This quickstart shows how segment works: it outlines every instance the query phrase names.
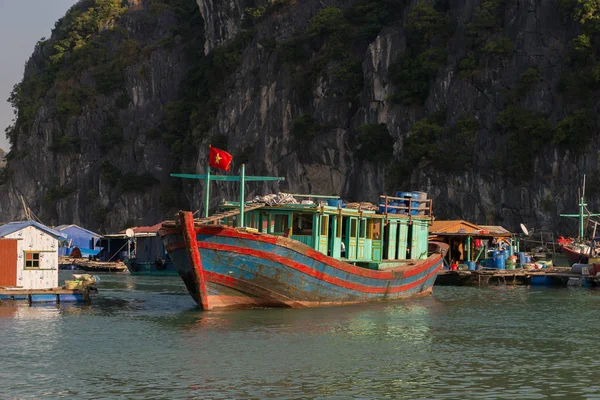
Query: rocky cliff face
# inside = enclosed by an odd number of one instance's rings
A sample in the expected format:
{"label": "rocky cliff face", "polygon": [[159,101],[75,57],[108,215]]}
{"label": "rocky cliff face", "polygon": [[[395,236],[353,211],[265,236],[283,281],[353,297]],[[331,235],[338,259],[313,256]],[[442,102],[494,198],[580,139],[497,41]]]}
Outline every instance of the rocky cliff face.
{"label": "rocky cliff face", "polygon": [[[517,230],[520,221],[538,230],[566,233],[576,230],[576,224],[557,215],[576,211],[577,191],[584,173],[588,175],[588,208],[597,210],[598,145],[594,31],[568,2],[509,0],[452,0],[435,2],[383,0],[272,0],[182,1],[176,2],[130,1],[126,12],[112,17],[91,37],[105,37],[100,47],[108,51],[99,62],[93,55],[79,62],[68,77],[60,74],[77,54],[72,49],[39,97],[14,101],[24,113],[11,133],[12,149],[0,201],[4,214],[15,219],[21,211],[20,195],[46,223],[74,223],[108,232],[132,224],[152,224],[170,216],[179,207],[202,208],[203,184],[174,182],[167,174],[174,171],[203,173],[209,143],[233,153],[236,168],[246,162],[248,174],[284,176],[286,183],[248,183],[248,196],[281,190],[298,193],[339,194],[351,200],[377,201],[377,195],[398,190],[425,190],[434,200],[434,212],[438,219],[461,219]],[[46,45],[39,45],[28,63],[24,82],[48,69],[48,60],[57,53]],[[212,198],[236,198],[237,186],[213,183]],[[57,31],[47,43],[54,44],[61,39]],[[112,73],[120,76],[115,85]]]}

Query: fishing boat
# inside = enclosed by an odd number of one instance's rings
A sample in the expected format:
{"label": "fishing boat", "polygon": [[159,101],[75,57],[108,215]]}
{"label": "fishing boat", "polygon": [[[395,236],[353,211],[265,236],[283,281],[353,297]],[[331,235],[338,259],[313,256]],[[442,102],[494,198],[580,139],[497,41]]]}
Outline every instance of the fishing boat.
{"label": "fishing boat", "polygon": [[[289,307],[294,308],[342,305],[398,299],[430,294],[447,248],[446,244],[428,242],[428,228],[433,220],[431,199],[407,201],[403,198],[382,196],[379,207],[360,202],[356,208],[343,207],[341,200],[332,196],[279,194],[280,202],[257,199],[253,201],[223,202],[218,213],[208,216],[208,194],[205,199],[205,217],[196,220],[189,211],[180,211],[176,220],[163,222],[159,233],[191,296],[203,310],[255,307]],[[246,177],[242,164],[240,176],[211,175],[208,167],[206,175],[172,174],[177,177],[202,179],[240,182],[240,199],[244,199],[244,181],[284,179],[272,177]]]}
{"label": "fishing boat", "polygon": [[579,214],[560,214],[564,217],[577,217],[579,221],[579,234],[577,238],[572,240],[563,240],[559,242],[562,251],[569,261],[571,265],[576,263],[585,264],[589,263],[591,258],[598,258],[599,254],[597,247],[597,245],[600,241],[595,237],[597,224],[594,225],[594,231],[592,235],[592,239],[586,238],[585,231],[585,220],[593,217],[600,216],[600,214],[596,214],[590,213],[587,209],[587,204],[584,199],[585,193],[585,174],[584,176],[582,190],[580,191],[581,195],[579,198]]}

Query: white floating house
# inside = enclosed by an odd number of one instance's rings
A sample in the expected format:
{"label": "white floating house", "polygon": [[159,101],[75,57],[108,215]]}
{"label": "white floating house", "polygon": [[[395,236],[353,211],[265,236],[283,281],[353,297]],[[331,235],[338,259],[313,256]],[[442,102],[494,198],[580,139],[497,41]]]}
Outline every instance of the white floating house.
{"label": "white floating house", "polygon": [[63,234],[34,221],[10,222],[0,226],[0,287],[16,287],[24,289],[46,289],[58,287],[58,256],[59,240],[66,238]]}

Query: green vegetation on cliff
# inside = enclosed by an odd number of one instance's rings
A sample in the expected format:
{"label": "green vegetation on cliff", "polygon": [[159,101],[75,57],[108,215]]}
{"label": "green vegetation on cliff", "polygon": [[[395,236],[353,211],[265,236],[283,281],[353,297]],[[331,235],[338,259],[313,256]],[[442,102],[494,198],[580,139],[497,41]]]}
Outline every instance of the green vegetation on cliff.
{"label": "green vegetation on cliff", "polygon": [[[41,105],[47,103],[50,97],[55,97],[57,112],[65,124],[68,118],[81,112],[81,107],[94,97],[97,90],[103,93],[118,88],[122,81],[121,67],[130,61],[131,43],[125,42],[119,50],[119,57],[109,58],[107,50],[109,41],[116,35],[120,35],[120,31],[114,22],[128,10],[121,0],[85,0],[74,5],[63,18],[56,23],[52,33],[52,40],[41,39],[35,50],[43,55],[41,59],[36,59],[34,65],[29,65],[27,73],[23,80],[13,88],[9,101],[16,111],[15,124],[7,128],[6,133],[13,147],[16,142],[18,134],[30,128]],[[78,81],[79,76],[91,67],[96,86],[81,85]],[[57,136],[54,148],[58,151],[61,139]]]}

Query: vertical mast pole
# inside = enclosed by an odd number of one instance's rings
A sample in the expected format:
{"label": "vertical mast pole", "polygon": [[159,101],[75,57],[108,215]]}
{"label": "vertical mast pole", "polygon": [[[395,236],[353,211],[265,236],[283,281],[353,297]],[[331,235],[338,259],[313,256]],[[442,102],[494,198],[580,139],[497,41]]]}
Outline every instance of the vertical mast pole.
{"label": "vertical mast pole", "polygon": [[244,227],[244,221],[245,195],[244,191],[245,183],[245,164],[241,164],[240,175],[240,211],[239,222],[238,226],[240,227]]}
{"label": "vertical mast pole", "polygon": [[209,192],[210,184],[210,166],[207,165],[206,170],[205,194],[205,205],[204,216],[206,219],[209,215],[209,202],[210,196]]}
{"label": "vertical mast pole", "polygon": [[584,240],[584,210],[585,202],[584,204],[585,188],[585,176],[584,174],[583,182],[583,186],[581,194],[580,203],[580,218],[579,240]]}

